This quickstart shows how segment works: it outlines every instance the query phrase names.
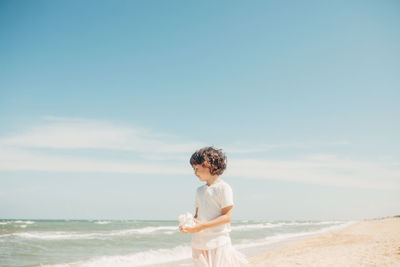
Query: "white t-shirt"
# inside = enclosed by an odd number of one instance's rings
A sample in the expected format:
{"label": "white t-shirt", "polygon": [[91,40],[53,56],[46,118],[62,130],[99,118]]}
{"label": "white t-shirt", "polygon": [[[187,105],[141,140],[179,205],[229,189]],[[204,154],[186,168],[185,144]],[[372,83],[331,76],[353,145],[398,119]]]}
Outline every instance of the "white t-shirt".
{"label": "white t-shirt", "polygon": [[[222,215],[222,208],[233,205],[233,194],[230,185],[220,179],[219,181],[209,186],[206,184],[197,188],[195,205],[198,210],[198,215],[197,220],[204,222],[210,221]],[[210,249],[225,245],[226,243],[230,242],[229,232],[231,232],[230,223],[226,223],[215,227],[205,229],[199,232],[192,234],[192,248],[201,249]]]}

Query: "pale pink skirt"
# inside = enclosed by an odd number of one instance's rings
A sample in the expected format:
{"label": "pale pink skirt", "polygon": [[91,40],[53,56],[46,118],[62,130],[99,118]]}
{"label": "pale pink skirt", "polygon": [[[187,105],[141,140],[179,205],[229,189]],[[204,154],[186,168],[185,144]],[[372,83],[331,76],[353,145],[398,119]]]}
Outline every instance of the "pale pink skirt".
{"label": "pale pink skirt", "polygon": [[192,256],[194,261],[195,267],[239,267],[247,265],[248,263],[245,256],[234,248],[231,243],[227,243],[226,245],[212,249],[204,250],[196,249],[192,248]]}

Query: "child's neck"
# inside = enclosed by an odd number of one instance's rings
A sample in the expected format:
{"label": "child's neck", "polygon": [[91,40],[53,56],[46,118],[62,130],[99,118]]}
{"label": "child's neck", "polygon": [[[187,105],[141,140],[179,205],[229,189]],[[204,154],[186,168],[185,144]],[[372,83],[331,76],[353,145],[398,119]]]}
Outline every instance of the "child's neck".
{"label": "child's neck", "polygon": [[211,176],[213,177],[209,177],[211,178],[207,180],[207,186],[209,186],[219,181],[219,179],[220,181],[219,176]]}

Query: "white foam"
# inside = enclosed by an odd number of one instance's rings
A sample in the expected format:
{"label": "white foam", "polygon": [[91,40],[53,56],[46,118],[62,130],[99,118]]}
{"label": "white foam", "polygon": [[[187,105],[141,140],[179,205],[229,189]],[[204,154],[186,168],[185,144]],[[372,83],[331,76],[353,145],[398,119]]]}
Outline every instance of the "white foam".
{"label": "white foam", "polygon": [[290,222],[270,223],[271,222],[265,223],[252,224],[236,225],[230,227],[234,231],[247,231],[259,229],[274,228],[282,227],[287,226],[309,226],[337,224],[341,224],[344,222],[340,221],[331,221],[315,222],[309,221],[311,222]]}
{"label": "white foam", "polygon": [[66,232],[24,232],[22,233],[13,233],[12,235],[20,238],[33,239],[52,240],[73,239],[83,239],[86,237],[90,237],[91,234],[74,234]]}
{"label": "white foam", "polygon": [[174,231],[165,231],[164,234],[172,235],[173,234],[178,233]]}
{"label": "white foam", "polygon": [[112,222],[109,221],[97,221],[93,223],[97,224],[108,224]]}
{"label": "white foam", "polygon": [[122,255],[108,256],[97,257],[84,261],[63,264],[49,265],[39,265],[45,267],[96,267],[111,266],[126,267],[141,266],[153,264],[160,264],[177,261],[183,260],[187,259],[191,257],[191,247],[187,246],[180,246],[173,248],[169,249],[165,249],[149,250],[141,252],[126,255]]}
{"label": "white foam", "polygon": [[166,231],[161,233],[167,234],[171,234],[167,231],[173,231],[171,230],[177,231],[178,227],[168,226],[163,226],[159,227],[149,227],[132,229],[111,231],[107,232],[82,233],[76,232],[65,232],[61,231],[55,232],[48,231],[44,232],[33,232],[15,233],[12,235],[22,238],[31,239],[54,240],[79,239],[105,239],[110,238],[116,236],[122,236],[138,234],[149,234],[157,231],[161,231],[166,230]]}
{"label": "white foam", "polygon": [[235,248],[239,249],[255,247],[261,246],[268,245],[284,241],[287,241],[301,237],[309,236],[319,234],[336,230],[346,227],[352,224],[356,223],[356,221],[349,221],[351,222],[343,223],[340,225],[336,225],[324,228],[319,230],[313,231],[309,231],[297,233],[278,234],[276,235],[267,237],[263,239],[255,240],[242,240],[242,244],[235,245]]}
{"label": "white foam", "polygon": [[245,225],[231,226],[231,229],[235,231],[242,231],[258,229],[273,228],[280,227],[282,226],[278,224],[274,224],[268,223],[266,224],[249,224]]}
{"label": "white foam", "polygon": [[33,224],[36,222],[30,221],[16,220],[18,221],[13,221],[13,223],[20,224]]}
{"label": "white foam", "polygon": [[122,230],[123,234],[136,233],[145,234],[154,232],[158,231],[167,230],[178,230],[178,227],[176,226],[161,226],[157,227],[150,227],[138,228],[126,230]]}
{"label": "white foam", "polygon": [[337,224],[341,224],[345,222],[341,221],[307,221],[301,222],[303,221],[298,222],[295,221],[291,222],[287,222],[277,223],[278,225],[285,226],[299,226],[316,225],[320,225]]}
{"label": "white foam", "polygon": [[25,225],[35,224],[35,222],[31,221],[15,220],[17,221],[2,221],[1,220],[0,225],[17,224],[27,224]]}
{"label": "white foam", "polygon": [[11,234],[2,234],[1,233],[0,238],[3,238],[8,237],[13,235]]}

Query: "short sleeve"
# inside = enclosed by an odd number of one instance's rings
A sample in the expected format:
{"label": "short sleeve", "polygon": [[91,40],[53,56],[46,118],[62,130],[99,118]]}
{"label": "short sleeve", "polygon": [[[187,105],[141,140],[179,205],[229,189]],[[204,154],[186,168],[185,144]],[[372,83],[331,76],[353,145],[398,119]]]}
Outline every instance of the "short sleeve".
{"label": "short sleeve", "polygon": [[221,209],[229,206],[233,206],[233,194],[232,189],[229,184],[226,184],[222,187],[220,199],[221,207]]}

